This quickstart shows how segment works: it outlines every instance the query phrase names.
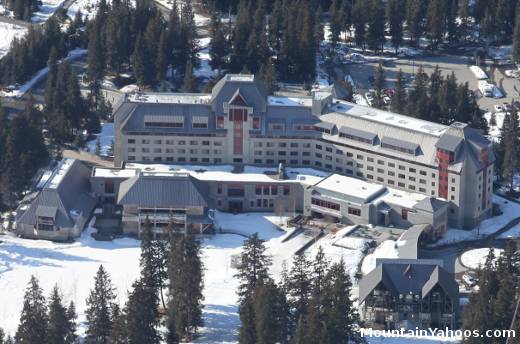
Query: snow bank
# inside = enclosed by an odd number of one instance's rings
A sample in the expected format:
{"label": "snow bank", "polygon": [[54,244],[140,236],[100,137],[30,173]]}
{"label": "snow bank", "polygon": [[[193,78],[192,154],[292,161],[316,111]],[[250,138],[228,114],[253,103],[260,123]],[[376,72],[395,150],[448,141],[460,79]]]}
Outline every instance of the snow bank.
{"label": "snow bank", "polygon": [[109,152],[111,146],[114,139],[114,127],[113,123],[103,123],[101,126],[101,132],[92,140],[87,142],[87,147],[89,151],[94,153],[96,149],[96,144],[98,137],[101,145],[101,149],[100,156],[107,156]]}
{"label": "snow bank", "polygon": [[371,271],[376,267],[376,259],[381,258],[387,258],[391,259],[398,258],[398,242],[391,240],[386,240],[380,244],[374,251],[374,252],[366,256],[362,264],[361,271],[363,274],[367,274]]}
{"label": "snow bank", "polygon": [[[481,222],[481,224],[472,230],[464,230],[452,228],[449,228],[442,238],[430,246],[436,246],[445,244],[454,243],[470,240],[473,240],[491,235],[514,219],[520,216],[520,204],[511,202],[495,194],[494,194],[492,199],[493,203],[497,203],[504,214],[489,218]],[[518,225],[503,234],[512,233],[520,234],[520,229]]]}
{"label": "snow bank", "polygon": [[0,37],[3,37],[0,41],[0,58],[4,56],[8,51],[12,41],[16,38],[21,38],[27,33],[27,29],[21,26],[16,25],[8,23],[0,22]]}
{"label": "snow bank", "polygon": [[479,248],[477,249],[469,250],[463,253],[460,257],[461,263],[465,266],[471,269],[476,269],[484,265],[490,250],[493,250],[494,255],[498,258],[498,257],[503,251],[502,249],[492,248]]}
{"label": "snow bank", "polygon": [[65,0],[43,0],[40,7],[38,11],[34,13],[33,17],[31,18],[32,22],[37,23],[43,22],[50,18],[63,4]]}
{"label": "snow bank", "polygon": [[471,71],[475,76],[478,80],[483,80],[488,79],[488,77],[487,73],[478,66],[474,65],[473,65],[469,67]]}

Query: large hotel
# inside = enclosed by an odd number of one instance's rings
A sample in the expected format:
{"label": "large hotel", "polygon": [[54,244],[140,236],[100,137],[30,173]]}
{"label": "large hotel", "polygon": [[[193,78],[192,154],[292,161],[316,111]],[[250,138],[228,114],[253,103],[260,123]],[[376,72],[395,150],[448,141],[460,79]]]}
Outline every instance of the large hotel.
{"label": "large hotel", "polygon": [[115,165],[121,166],[127,163],[184,164],[229,164],[236,165],[277,166],[282,163],[289,167],[308,167],[352,177],[391,188],[443,200],[448,203],[448,225],[460,228],[472,228],[490,214],[492,206],[493,155],[492,144],[478,131],[463,123],[456,122],[446,126],[335,99],[328,92],[315,92],[308,97],[269,96],[261,82],[252,75],[226,75],[214,87],[211,94],[150,93],[127,95],[115,109]]}
{"label": "large hotel", "polygon": [[[128,94],[114,107],[115,164],[113,168],[86,168],[80,161],[64,160],[55,169],[44,174],[33,193],[29,194],[18,209],[17,232],[24,237],[70,240],[78,236],[96,206],[104,217],[115,218],[122,232],[139,236],[144,222],[151,220],[157,236],[168,236],[171,230],[210,234],[220,228],[214,228],[213,210],[232,212],[271,211],[288,214],[302,213],[305,219],[319,220],[327,224],[354,224],[406,229],[416,227],[411,233],[423,232],[431,240],[437,240],[450,227],[470,229],[492,213],[493,152],[491,143],[476,130],[457,122],[446,126],[338,100],[326,92],[316,92],[308,97],[268,96],[263,85],[251,75],[227,75],[216,84],[211,94],[151,93]],[[72,198],[63,192],[71,185],[80,187]]]}

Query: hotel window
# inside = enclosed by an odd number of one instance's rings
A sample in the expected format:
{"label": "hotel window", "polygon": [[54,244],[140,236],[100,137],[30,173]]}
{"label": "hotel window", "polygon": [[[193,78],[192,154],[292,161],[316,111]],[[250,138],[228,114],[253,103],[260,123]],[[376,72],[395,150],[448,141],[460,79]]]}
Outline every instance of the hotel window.
{"label": "hotel window", "polygon": [[202,141],[202,145],[205,146],[209,146],[210,145],[210,141]]}
{"label": "hotel window", "polygon": [[316,144],[315,148],[319,150],[322,150],[322,146],[317,144]]}
{"label": "hotel window", "polygon": [[149,144],[150,142],[150,140],[148,139],[142,139],[141,143],[142,141],[142,144]]}
{"label": "hotel window", "polygon": [[357,159],[363,160],[365,158],[363,156],[358,154],[357,157]]}
{"label": "hotel window", "polygon": [[256,150],[255,152],[254,150],[254,155],[262,155],[262,151],[260,150]]}
{"label": "hotel window", "polygon": [[278,193],[278,186],[272,185],[271,188],[271,195],[277,195]]}
{"label": "hotel window", "polygon": [[257,164],[262,164],[262,159],[254,159],[254,163]]}
{"label": "hotel window", "polygon": [[217,116],[216,127],[219,129],[223,129],[224,127],[224,116]]}
{"label": "hotel window", "polygon": [[213,161],[214,159],[214,163],[218,164],[222,163],[222,159],[220,158],[214,158]]}
{"label": "hotel window", "polygon": [[291,151],[290,154],[292,156],[298,156],[298,152],[296,151]]}
{"label": "hotel window", "polygon": [[373,176],[370,174],[368,174],[366,175],[367,179],[373,179]]}
{"label": "hotel window", "polygon": [[278,147],[283,147],[281,148],[286,147],[286,143],[284,142],[280,142],[279,144],[278,142]]}
{"label": "hotel window", "polygon": [[414,168],[409,168],[409,172],[414,173],[416,173],[416,169]]}
{"label": "hotel window", "polygon": [[401,187],[403,187],[404,189],[405,185],[405,184],[401,182],[398,182],[398,186]]}
{"label": "hotel window", "polygon": [[254,147],[262,147],[262,142],[254,142]]}
{"label": "hotel window", "polygon": [[278,155],[281,156],[286,156],[286,151],[278,151]]}
{"label": "hotel window", "polygon": [[356,208],[348,207],[348,214],[354,215],[356,216],[360,216],[361,214],[361,210]]}
{"label": "hotel window", "polygon": [[293,165],[297,165],[298,164],[298,160],[290,160],[290,164]]}
{"label": "hotel window", "polygon": [[381,165],[384,165],[384,161],[382,160],[378,160],[377,163]]}
{"label": "hotel window", "polygon": [[388,163],[388,167],[394,168],[395,166],[395,164],[390,162]]}
{"label": "hotel window", "polygon": [[379,168],[377,170],[378,173],[384,173],[384,170]]}
{"label": "hotel window", "polygon": [[178,140],[178,145],[186,145],[186,141],[182,140],[180,140],[179,142]]}
{"label": "hotel window", "polygon": [[252,127],[257,130],[261,128],[261,121],[260,117],[256,116],[254,116],[253,119]]}
{"label": "hotel window", "polygon": [[162,140],[154,140],[154,144],[162,144]]}
{"label": "hotel window", "polygon": [[311,146],[311,144],[309,143],[303,143],[303,148],[310,148]]}
{"label": "hotel window", "polygon": [[136,159],[136,157],[134,156],[128,156],[128,160],[131,161],[135,161]]}
{"label": "hotel window", "polygon": [[395,172],[391,171],[388,171],[388,175],[391,176],[395,176]]}
{"label": "hotel window", "polygon": [[160,148],[154,148],[153,151],[153,153],[162,153],[162,149]]}
{"label": "hotel window", "polygon": [[197,145],[198,145],[198,141],[192,140],[191,142],[190,140],[190,145],[194,146]]}
{"label": "hotel window", "polygon": [[321,207],[339,211],[340,209],[340,205],[336,203],[326,201],[315,198],[311,198],[311,203],[314,205]]}
{"label": "hotel window", "polygon": [[374,162],[374,159],[370,157],[367,157],[367,161],[370,162]]}
{"label": "hotel window", "polygon": [[298,143],[292,142],[291,144],[290,142],[290,147],[293,148],[297,148],[299,146]]}
{"label": "hotel window", "polygon": [[128,142],[130,144],[134,144],[135,143],[135,139],[128,139],[127,143]]}
{"label": "hotel window", "polygon": [[269,123],[269,129],[272,130],[284,130],[284,124],[282,123]]}
{"label": "hotel window", "polygon": [[142,148],[142,152],[145,153],[149,153],[150,152],[149,148]]}
{"label": "hotel window", "polygon": [[133,152],[131,153],[136,152],[136,148],[134,147],[129,147],[128,150],[128,152]]}

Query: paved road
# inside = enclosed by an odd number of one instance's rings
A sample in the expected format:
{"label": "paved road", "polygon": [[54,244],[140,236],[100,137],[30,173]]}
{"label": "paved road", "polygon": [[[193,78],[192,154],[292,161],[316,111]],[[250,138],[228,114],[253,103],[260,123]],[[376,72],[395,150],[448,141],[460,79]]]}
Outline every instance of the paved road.
{"label": "paved road", "polygon": [[[422,57],[412,59],[401,58],[394,61],[387,62],[384,67],[385,75],[388,86],[393,87],[400,68],[407,78],[407,80],[411,82],[410,76],[416,73],[420,65],[429,76],[437,65],[445,76],[449,73],[454,72],[459,83],[468,82],[470,89],[475,91],[478,96],[478,104],[484,110],[489,111],[493,111],[494,105],[505,102],[510,103],[513,99],[516,100],[520,99],[520,80],[515,78],[506,78],[502,69],[496,68],[492,74],[490,68],[484,68],[490,77],[505,93],[505,98],[498,99],[481,97],[478,91],[478,81],[468,67],[468,58],[465,56],[451,55],[438,55],[434,56]],[[369,75],[374,77],[378,62],[368,62],[364,64],[347,65],[347,69],[355,81],[358,88],[362,93],[370,87],[368,80]]]}

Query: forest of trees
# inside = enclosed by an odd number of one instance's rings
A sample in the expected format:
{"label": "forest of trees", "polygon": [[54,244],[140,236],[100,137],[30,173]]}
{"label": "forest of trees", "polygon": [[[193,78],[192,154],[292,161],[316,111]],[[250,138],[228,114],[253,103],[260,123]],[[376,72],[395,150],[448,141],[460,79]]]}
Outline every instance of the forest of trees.
{"label": "forest of trees", "polygon": [[277,283],[270,275],[271,259],[266,253],[263,241],[255,234],[244,243],[236,278],[241,282],[238,289],[240,325],[239,344],[272,343],[314,344],[319,343],[364,343],[359,332],[359,316],[351,301],[351,289],[352,285],[343,260],[336,263],[329,263],[321,247],[312,261],[305,254],[295,255],[290,270],[283,270],[281,281]]}
{"label": "forest of trees", "polygon": [[41,123],[42,113],[33,108],[31,99],[29,101],[27,107],[22,113],[11,120],[9,120],[4,108],[0,105],[0,209],[16,207],[17,201],[22,195],[22,191],[26,189],[37,170],[41,165],[47,161],[48,153],[43,141],[41,130]]}
{"label": "forest of trees", "polygon": [[[520,301],[518,298],[518,286],[520,282],[520,258],[517,246],[513,241],[508,241],[501,256],[496,257],[493,250],[490,251],[484,265],[478,272],[478,291],[469,295],[469,303],[466,308],[463,315],[463,330],[478,330],[482,333],[487,330],[505,329],[509,329],[513,326],[512,330],[520,331],[520,322],[517,316],[515,323],[512,322],[514,312]],[[465,338],[463,342],[469,344],[501,344],[506,343],[506,338],[484,338],[477,336]],[[518,339],[515,339],[509,343],[516,343]]]}
{"label": "forest of trees", "polygon": [[[175,344],[181,341],[190,341],[202,325],[202,307],[203,271],[199,241],[190,235],[173,235],[169,242],[153,239],[151,223],[147,220],[141,235],[141,254],[140,261],[141,273],[128,292],[128,298],[122,309],[117,302],[117,296],[108,271],[101,265],[98,270],[94,279],[94,284],[86,301],[85,344],[156,344],[160,343]],[[58,286],[54,287],[49,297],[45,297],[37,279],[33,275],[26,290],[19,325],[14,338],[7,336],[0,329],[0,344],[69,344],[78,343],[75,305],[72,301],[67,305]]]}
{"label": "forest of trees", "polygon": [[38,11],[38,10],[41,5],[41,0],[9,0],[5,3],[7,3],[7,8],[13,12],[15,18],[27,21],[30,21],[32,17],[34,12]]}

